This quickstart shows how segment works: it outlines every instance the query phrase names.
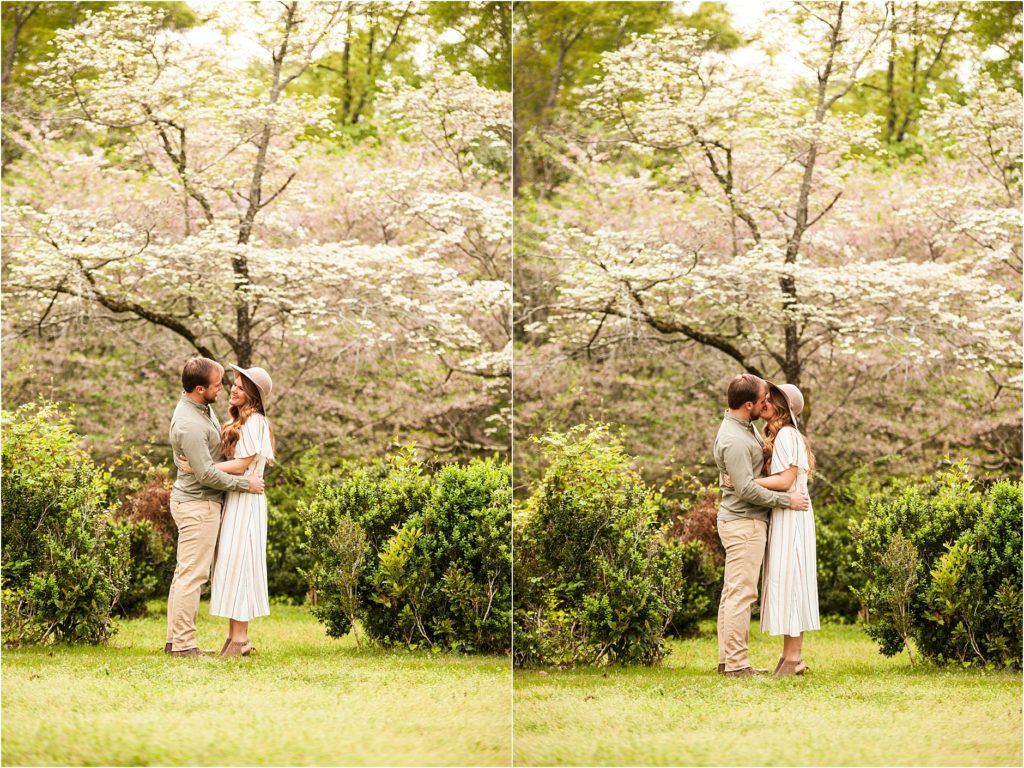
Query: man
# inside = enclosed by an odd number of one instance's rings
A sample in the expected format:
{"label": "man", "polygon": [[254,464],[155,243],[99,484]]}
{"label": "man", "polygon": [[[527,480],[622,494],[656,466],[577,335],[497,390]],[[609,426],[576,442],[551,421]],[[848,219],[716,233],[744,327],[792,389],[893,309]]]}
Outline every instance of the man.
{"label": "man", "polygon": [[714,447],[715,460],[721,476],[730,475],[731,487],[724,487],[716,523],[726,554],[724,580],[718,616],[718,672],[731,676],[748,676],[760,672],[751,667],[748,648],[751,607],[757,598],[757,584],[764,556],[770,510],[776,506],[802,510],[808,509],[809,502],[805,494],[770,491],[757,484],[755,478],[762,476],[764,463],[762,451],[763,441],[752,422],[761,416],[768,398],[768,383],[758,377],[744,373],[731,380],[727,391],[728,408],[717,435]]}
{"label": "man", "polygon": [[203,656],[195,636],[201,586],[209,579],[219,530],[224,491],[263,493],[264,481],[254,474],[247,478],[225,474],[214,467],[214,457],[220,454],[220,425],[211,407],[222,389],[223,367],[209,358],[192,358],[185,364],[182,374],[183,393],[176,407],[170,426],[170,440],[174,457],[185,455],[194,474],[178,474],[171,493],[171,514],[178,528],[177,563],[168,598],[168,618],[165,651],[176,657]]}

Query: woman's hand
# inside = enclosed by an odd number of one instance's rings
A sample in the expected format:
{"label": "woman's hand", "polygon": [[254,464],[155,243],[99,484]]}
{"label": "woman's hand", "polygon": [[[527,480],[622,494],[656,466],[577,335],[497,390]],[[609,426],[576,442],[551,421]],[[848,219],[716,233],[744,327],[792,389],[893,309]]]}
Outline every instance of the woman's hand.
{"label": "woman's hand", "polygon": [[175,462],[180,474],[193,474],[192,468],[187,459],[183,454],[182,456],[176,457]]}
{"label": "woman's hand", "polygon": [[733,485],[732,485],[730,476],[727,474],[722,475],[721,488],[733,490]]}

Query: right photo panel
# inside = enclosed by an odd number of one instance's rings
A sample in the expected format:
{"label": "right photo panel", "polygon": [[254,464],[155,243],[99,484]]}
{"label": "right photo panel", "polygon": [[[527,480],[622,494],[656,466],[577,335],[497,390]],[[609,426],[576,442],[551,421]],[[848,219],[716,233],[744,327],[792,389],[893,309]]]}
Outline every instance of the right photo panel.
{"label": "right photo panel", "polygon": [[515,765],[1020,765],[1022,758],[1021,3],[517,2],[513,6],[514,389],[513,633]]}

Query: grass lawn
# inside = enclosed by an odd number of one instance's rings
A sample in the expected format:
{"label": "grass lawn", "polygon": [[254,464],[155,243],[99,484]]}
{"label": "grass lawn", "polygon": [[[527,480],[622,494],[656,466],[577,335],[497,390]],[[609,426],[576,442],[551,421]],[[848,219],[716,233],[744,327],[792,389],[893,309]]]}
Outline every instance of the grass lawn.
{"label": "grass lawn", "polygon": [[[672,653],[660,667],[557,671],[516,670],[514,701],[514,762],[518,765],[996,765],[1022,765],[1022,690],[1020,673],[910,666],[906,654],[890,659],[881,656],[873,642],[857,627],[830,625],[806,637],[804,659],[812,670],[804,677],[725,678],[716,673],[717,647],[713,622],[707,622],[700,638],[672,642]],[[773,668],[780,654],[781,640],[761,635],[753,626],[751,635],[752,658],[756,666]]]}
{"label": "grass lawn", "polygon": [[[250,638],[259,651],[249,659],[190,658],[172,659],[162,653],[165,632],[164,605],[153,602],[151,617],[123,622],[108,647],[27,648],[2,652],[2,761],[4,765],[508,765],[511,758],[511,671],[508,657],[476,657],[356,647],[353,636],[331,640],[305,607],[272,606],[272,616],[252,622]],[[209,617],[205,600],[200,610],[199,635],[203,647],[219,649],[226,634],[226,620]]]}

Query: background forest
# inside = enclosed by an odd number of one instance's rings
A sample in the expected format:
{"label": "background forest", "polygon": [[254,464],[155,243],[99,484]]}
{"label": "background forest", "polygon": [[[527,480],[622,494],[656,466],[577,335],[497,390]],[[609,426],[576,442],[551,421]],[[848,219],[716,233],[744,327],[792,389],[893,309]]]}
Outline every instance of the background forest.
{"label": "background forest", "polygon": [[98,458],[113,458],[130,446],[165,464],[166,428],[185,358],[197,352],[225,362],[264,366],[274,375],[274,415],[283,466],[318,453],[353,458],[382,455],[392,438],[418,442],[430,456],[463,457],[508,452],[510,325],[510,5],[499,3],[332,3],[243,5],[228,3],[14,3],[3,6],[4,393],[6,409],[39,398],[75,404],[75,423]]}
{"label": "background forest", "polygon": [[174,563],[176,529],[169,512],[169,420],[181,392],[181,366],[194,354],[269,370],[275,383],[267,411],[275,432],[277,463],[268,471],[268,580],[272,598],[311,603],[332,636],[344,636],[356,621],[379,642],[499,652],[510,643],[511,109],[511,7],[508,3],[218,2],[170,3],[26,3],[3,4],[3,139],[4,643],[105,642],[115,630],[109,616],[145,614],[148,601],[165,597]]}
{"label": "background forest", "polygon": [[645,478],[672,495],[716,479],[710,453],[729,378],[742,370],[800,386],[807,400],[806,423],[819,461],[812,496],[821,501],[845,497],[856,472],[875,481],[931,473],[949,457],[967,459],[978,477],[1018,476],[1021,470],[1020,307],[1021,4],[1013,3],[732,4],[728,3],[526,3],[515,7],[515,383],[516,493],[523,497],[539,481],[542,458],[527,438],[590,420],[614,425]]}

